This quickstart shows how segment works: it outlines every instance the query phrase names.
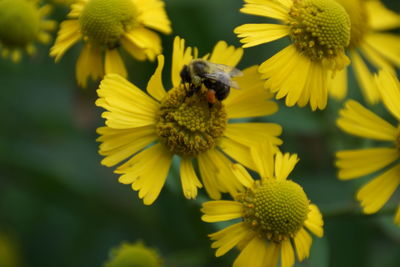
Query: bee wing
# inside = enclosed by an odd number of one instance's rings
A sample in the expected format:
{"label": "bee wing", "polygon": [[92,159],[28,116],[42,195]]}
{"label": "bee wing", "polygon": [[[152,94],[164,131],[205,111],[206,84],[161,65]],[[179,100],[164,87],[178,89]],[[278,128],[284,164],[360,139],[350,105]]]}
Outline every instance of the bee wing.
{"label": "bee wing", "polygon": [[209,62],[209,64],[213,70],[213,67],[216,71],[225,72],[223,73],[227,73],[231,76],[229,77],[235,77],[242,76],[243,74],[240,70],[234,67],[225,65],[224,64],[220,64]]}
{"label": "bee wing", "polygon": [[236,81],[232,81],[230,76],[228,73],[224,72],[216,72],[212,73],[208,73],[204,75],[206,78],[223,83],[223,84],[235,89],[240,89],[240,88]]}

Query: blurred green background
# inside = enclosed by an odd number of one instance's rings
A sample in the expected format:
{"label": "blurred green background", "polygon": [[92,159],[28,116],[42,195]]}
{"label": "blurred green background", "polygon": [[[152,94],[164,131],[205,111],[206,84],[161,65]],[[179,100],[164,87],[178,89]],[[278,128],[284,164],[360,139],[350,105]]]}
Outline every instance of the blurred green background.
{"label": "blurred green background", "polygon": [[[94,105],[97,83],[91,83],[87,89],[78,88],[75,81],[75,65],[81,46],[72,48],[57,65],[48,55],[48,46],[38,46],[38,54],[15,65],[9,60],[0,59],[0,254],[5,244],[16,254],[20,266],[37,267],[102,266],[108,257],[109,250],[124,241],[143,240],[147,246],[156,248],[163,258],[166,267],[230,266],[237,254],[233,251],[217,259],[206,235],[225,225],[203,223],[200,219],[200,204],[208,199],[202,190],[196,201],[185,200],[182,195],[176,165],[172,168],[167,183],[156,203],[145,207],[130,187],[118,183],[112,169],[100,165],[101,157],[97,154],[96,128],[102,125],[101,110]],[[310,258],[297,266],[329,267],[400,267],[400,229],[392,223],[394,208],[400,201],[399,191],[379,214],[364,216],[352,195],[369,178],[344,182],[337,180],[333,154],[338,149],[368,146],[367,142],[340,132],[334,123],[342,103],[331,100],[326,110],[312,113],[309,108],[286,108],[281,101],[278,114],[260,120],[277,122],[284,127],[282,151],[297,153],[301,159],[291,178],[302,185],[311,200],[319,206],[325,216],[325,236],[321,239],[314,239]],[[237,0],[166,0],[166,8],[173,25],[174,34],[162,37],[167,67],[171,62],[172,42],[175,34],[185,38],[188,45],[198,47],[201,55],[209,52],[219,39],[239,47],[239,43],[232,30],[240,24],[262,20],[238,13],[243,1]],[[280,40],[273,43],[247,49],[239,68],[261,63],[287,44],[288,40]],[[138,62],[125,57],[131,82],[144,89],[156,66],[154,62]],[[61,21],[67,12],[68,8],[56,7],[51,18]],[[351,80],[350,97],[362,101],[355,81]],[[389,0],[385,3],[393,10],[400,11],[400,1]],[[380,104],[372,108],[391,120]],[[165,87],[171,86],[169,72],[164,72]],[[15,267],[3,264],[0,257],[0,267]]]}

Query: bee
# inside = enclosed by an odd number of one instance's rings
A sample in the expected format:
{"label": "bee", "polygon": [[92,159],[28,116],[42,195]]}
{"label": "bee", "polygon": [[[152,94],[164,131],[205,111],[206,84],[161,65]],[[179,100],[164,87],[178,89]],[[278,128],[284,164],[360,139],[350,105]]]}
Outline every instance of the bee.
{"label": "bee", "polygon": [[227,98],[231,88],[240,89],[237,83],[230,78],[234,77],[241,76],[242,72],[236,68],[221,64],[212,63],[202,59],[196,59],[191,61],[188,65],[184,65],[180,73],[182,83],[188,83],[189,87],[188,96],[191,96],[200,90],[203,83],[207,90],[207,101],[211,107],[217,100],[221,101]]}

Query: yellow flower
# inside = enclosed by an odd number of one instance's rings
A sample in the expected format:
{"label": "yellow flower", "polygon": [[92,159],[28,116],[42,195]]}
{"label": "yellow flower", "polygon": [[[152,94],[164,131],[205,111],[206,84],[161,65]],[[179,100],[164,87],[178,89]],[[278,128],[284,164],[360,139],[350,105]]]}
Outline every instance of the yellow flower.
{"label": "yellow flower", "polygon": [[350,61],[344,53],[344,49],[350,42],[350,19],[342,6],[333,0],[283,0],[279,1],[269,0],[245,0],[246,4],[240,11],[243,13],[275,19],[280,21],[284,25],[263,23],[259,24],[247,24],[237,27],[234,31],[241,39],[244,48],[250,47],[276,40],[286,36],[290,37],[292,44],[261,64],[259,70],[263,75],[262,77],[266,79],[265,86],[276,94],[277,99],[286,97],[286,106],[292,106],[296,104],[302,107],[310,103],[312,110],[324,109],[327,103],[328,87],[328,81],[329,75],[334,75],[336,71],[343,69]]}
{"label": "yellow flower", "polygon": [[[371,214],[377,212],[388,200],[400,184],[400,128],[392,125],[361,105],[357,101],[349,100],[345,103],[345,108],[340,111],[340,116],[337,121],[338,126],[344,131],[350,134],[374,140],[389,142],[391,147],[385,147],[362,149],[338,151],[336,156],[337,158],[336,164],[339,169],[338,178],[344,180],[353,179],[380,171],[379,175],[364,186],[359,190],[356,196],[361,203],[364,213]],[[400,86],[398,80],[388,71],[381,71],[377,80],[377,85],[382,97],[385,106],[400,122]],[[395,222],[400,225],[400,205],[394,218]]]}
{"label": "yellow flower", "polygon": [[[377,69],[385,68],[394,71],[393,66],[400,67],[400,36],[392,33],[383,33],[382,31],[388,30],[400,27],[400,16],[389,10],[378,0],[336,0],[346,9],[350,17],[351,23],[351,36],[350,43],[347,49],[350,56],[355,76],[362,90],[362,94],[368,103],[373,104],[380,100],[380,94],[374,82],[373,77],[363,57]],[[347,95],[348,77],[348,69],[339,71],[330,85],[330,93],[333,98],[342,99]]]}
{"label": "yellow flower", "polygon": [[[233,193],[242,188],[241,184],[235,179],[230,168],[230,161],[226,155],[253,169],[255,167],[251,159],[249,145],[269,139],[275,145],[281,144],[281,140],[276,137],[281,134],[281,127],[273,123],[233,123],[230,119],[263,116],[275,113],[278,107],[276,103],[268,100],[273,96],[263,88],[263,83],[257,72],[257,65],[243,70],[243,76],[236,79],[241,89],[231,91],[230,96],[222,102],[218,101],[210,107],[206,97],[207,90],[203,87],[199,92],[189,97],[185,86],[181,83],[180,72],[184,66],[197,56],[197,49],[184,47],[184,40],[176,37],[174,43],[171,73],[173,89],[166,92],[162,83],[161,74],[164,64],[164,55],[158,56],[158,67],[150,79],[146,88],[148,95],[119,75],[107,75],[101,83],[96,104],[108,110],[103,113],[107,126],[98,129],[101,155],[105,156],[102,165],[112,166],[130,158],[115,171],[121,175],[119,182],[126,184],[131,184],[133,189],[139,192],[139,197],[144,199],[146,205],[152,204],[158,196],[165,182],[174,155],[180,156],[180,174],[183,192],[186,198],[195,198],[200,187],[204,184],[206,190],[212,199],[219,199],[222,191]],[[221,41],[216,44],[211,55],[203,57],[214,63],[236,66],[244,52]],[[202,182],[200,182],[193,166],[192,159],[197,159]]]}
{"label": "yellow flower", "polygon": [[162,260],[159,256],[157,252],[153,249],[146,246],[141,242],[137,242],[133,244],[127,243],[122,243],[119,247],[112,249],[110,255],[110,259],[105,263],[104,267],[162,267]]}
{"label": "yellow flower", "polygon": [[208,222],[217,222],[235,219],[241,219],[241,221],[217,232],[209,235],[213,242],[211,247],[216,249],[216,257],[221,256],[236,246],[241,250],[233,265],[235,267],[272,267],[276,266],[280,257],[282,267],[288,267],[293,266],[295,261],[294,249],[300,262],[309,256],[312,239],[308,231],[310,231],[319,237],[323,237],[323,222],[322,217],[317,206],[310,203],[301,186],[294,182],[286,179],[298,161],[297,155],[283,154],[279,151],[273,159],[272,148],[262,144],[257,151],[252,151],[262,180],[253,180],[247,171],[239,164],[234,164],[234,172],[238,179],[245,185],[245,189],[235,197],[234,201],[224,200],[204,202],[202,210],[203,214],[202,220]]}
{"label": "yellow flower", "polygon": [[20,61],[22,55],[21,51],[25,50],[30,55],[34,54],[36,50],[34,44],[37,41],[41,43],[46,44],[50,42],[51,36],[46,32],[52,30],[56,27],[56,21],[46,20],[45,17],[50,11],[50,6],[46,5],[39,7],[37,0],[0,0],[0,47],[2,51],[2,56],[6,57],[10,56],[13,61],[16,62]]}
{"label": "yellow flower", "polygon": [[[59,61],[66,51],[73,45],[81,39],[85,42],[76,66],[76,77],[80,86],[85,87],[89,76],[94,80],[103,77],[104,73],[117,73],[126,78],[127,72],[118,50],[121,45],[130,55],[139,60],[154,60],[156,56],[162,52],[161,39],[152,29],[168,34],[171,32],[170,23],[164,9],[164,3],[160,0],[77,0],[71,7],[71,11],[68,16],[68,20],[62,22],[55,44],[51,49],[50,55],[54,57],[56,61]],[[103,54],[105,58],[103,65]]]}

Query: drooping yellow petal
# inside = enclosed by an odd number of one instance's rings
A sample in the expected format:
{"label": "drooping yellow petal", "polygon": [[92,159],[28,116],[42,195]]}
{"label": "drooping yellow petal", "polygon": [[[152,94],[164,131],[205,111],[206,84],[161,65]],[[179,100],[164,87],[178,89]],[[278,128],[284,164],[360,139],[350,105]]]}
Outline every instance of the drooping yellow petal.
{"label": "drooping yellow petal", "polygon": [[281,267],[291,267],[293,266],[295,262],[295,258],[293,248],[291,243],[289,239],[287,239],[280,243],[281,249]]}
{"label": "drooping yellow petal", "polygon": [[153,142],[157,139],[157,135],[154,126],[145,126],[143,127],[135,128],[123,130],[119,129],[113,129],[108,127],[104,127],[98,128],[97,132],[102,135],[97,139],[98,142],[102,142],[99,147],[99,154],[106,157],[100,163],[109,167],[114,165],[133,155],[145,147]]}
{"label": "drooping yellow petal", "polygon": [[394,12],[386,8],[381,1],[364,1],[367,9],[369,26],[374,30],[382,31],[383,30],[388,30],[400,27],[400,16]]}
{"label": "drooping yellow petal", "polygon": [[147,57],[146,54],[143,49],[142,49],[133,42],[125,35],[123,35],[120,40],[123,47],[132,57],[140,61],[142,61],[146,60]]}
{"label": "drooping yellow petal", "polygon": [[203,186],[202,185],[197,176],[195,172],[190,158],[182,158],[180,164],[180,173],[182,186],[182,190],[184,194],[184,196],[188,199],[195,199],[197,195],[197,188],[201,188]]}
{"label": "drooping yellow petal", "polygon": [[360,201],[363,208],[363,212],[369,214],[377,212],[389,199],[400,184],[400,165],[395,166],[372,180],[360,189],[357,194],[357,199]]}
{"label": "drooping yellow petal", "polygon": [[213,199],[217,200],[221,198],[220,187],[217,182],[216,176],[219,172],[219,169],[212,163],[207,155],[203,154],[200,154],[197,159],[201,176],[201,179],[205,189],[210,198]]}
{"label": "drooping yellow petal", "polygon": [[261,178],[273,178],[274,165],[273,164],[274,155],[276,152],[274,148],[270,142],[266,141],[264,142],[258,143],[251,147],[251,154],[254,162],[256,166],[256,171],[260,174]]}
{"label": "drooping yellow petal", "polygon": [[190,47],[185,48],[185,40],[178,36],[174,38],[173,49],[172,57],[171,78],[173,86],[174,87],[178,87],[181,82],[181,80],[180,73],[184,65],[186,65],[193,59],[192,52],[192,48]]}
{"label": "drooping yellow petal", "polygon": [[236,161],[239,162],[248,168],[249,168],[255,171],[256,167],[253,160],[251,156],[250,147],[239,142],[233,140],[229,138],[223,137],[220,141],[218,147],[223,150],[224,153],[228,155]]}
{"label": "drooping yellow petal", "polygon": [[171,33],[172,29],[171,28],[171,23],[168,18],[167,14],[165,10],[165,5],[164,1],[158,0],[133,0],[135,3],[135,5],[138,9],[139,16],[135,19],[142,24],[146,26],[161,32],[167,34]]}
{"label": "drooping yellow petal", "polygon": [[376,50],[380,52],[386,59],[390,61],[397,66],[400,66],[400,45],[399,47],[400,40],[400,36],[398,35],[386,33],[371,33],[366,36],[365,42]]}
{"label": "drooping yellow petal", "polygon": [[288,153],[282,154],[280,151],[276,153],[275,160],[275,175],[276,179],[281,180],[285,180],[292,171],[299,160],[296,153],[291,155]]}
{"label": "drooping yellow petal", "polygon": [[309,211],[307,219],[304,223],[304,224],[308,230],[309,230],[318,237],[322,237],[324,232],[323,229],[323,224],[324,224],[322,216],[317,206],[313,204],[310,204],[309,207],[310,211]]}
{"label": "drooping yellow petal", "polygon": [[339,112],[340,116],[337,121],[337,125],[344,131],[357,136],[379,140],[388,141],[393,141],[397,138],[398,130],[393,126],[357,102],[353,100],[349,100],[345,103],[345,107]]}
{"label": "drooping yellow petal", "polygon": [[219,200],[221,201],[210,201],[203,203],[201,210],[204,214],[201,219],[206,222],[214,222],[225,221],[239,218],[243,216],[243,204],[239,202],[235,201]]}
{"label": "drooping yellow petal", "polygon": [[369,149],[348,150],[336,152],[336,156],[337,158],[336,165],[339,169],[338,178],[344,180],[351,179],[355,178],[372,173],[383,168],[393,162],[399,158],[398,151],[396,148],[373,148]]}
{"label": "drooping yellow petal", "polygon": [[282,129],[280,125],[273,123],[231,123],[227,125],[225,132],[225,136],[239,143],[250,146],[255,144],[264,142],[269,141],[274,146],[282,144],[282,142],[278,137],[281,133]]}
{"label": "drooping yellow petal", "polygon": [[[138,47],[145,53],[147,58],[152,61],[156,58],[157,55],[161,53],[162,49],[160,36],[154,32],[146,28],[142,27],[136,27],[132,29],[132,30],[125,34],[125,40],[132,43],[134,46],[134,48]],[[127,44],[125,42],[125,47]]]}
{"label": "drooping yellow petal", "polygon": [[149,81],[146,89],[149,94],[159,101],[161,101],[166,94],[166,92],[162,83],[162,72],[164,65],[164,56],[162,55],[157,56],[158,64],[156,71],[154,73],[151,77]]}
{"label": "drooping yellow petal", "polygon": [[394,74],[386,70],[381,70],[375,80],[376,82],[384,103],[387,109],[400,121],[400,85],[399,81]]}
{"label": "drooping yellow petal", "polygon": [[278,259],[278,255],[279,250],[276,248],[279,246],[272,242],[267,242],[263,239],[255,236],[240,253],[234,262],[232,267],[246,267],[250,266],[255,267],[269,267],[276,266]]}
{"label": "drooping yellow petal", "polygon": [[125,184],[132,183],[132,189],[139,192],[139,198],[143,199],[144,205],[151,205],[157,198],[166,180],[173,156],[169,151],[160,144],[156,144],[133,157],[133,158],[129,160],[129,166],[122,169],[118,167],[117,172],[123,174],[119,179],[120,182]]}
{"label": "drooping yellow petal", "polygon": [[380,98],[379,91],[378,91],[375,83],[374,82],[373,77],[367,66],[363,60],[358,53],[359,52],[352,51],[351,54],[351,59],[354,67],[353,67],[355,74],[355,75],[362,90],[362,92],[365,98],[370,104],[374,104],[378,102]]}
{"label": "drooping yellow petal", "polygon": [[276,1],[245,1],[247,4],[244,5],[244,7],[240,9],[240,12],[247,14],[258,16],[261,16],[269,18],[273,18],[282,21],[286,22],[289,16],[288,13],[290,5],[287,0],[280,2]]}
{"label": "drooping yellow petal", "polygon": [[83,48],[78,59],[76,66],[76,76],[78,83],[81,87],[86,87],[87,83],[87,79],[89,76],[94,80],[103,77],[104,73],[103,72],[102,56],[101,55],[100,48],[90,44],[86,43]]}
{"label": "drooping yellow petal", "polygon": [[219,41],[214,47],[210,57],[208,60],[209,61],[213,63],[222,64],[233,67],[235,67],[239,62],[242,57],[243,53],[243,49],[241,48],[236,48],[233,46],[228,46],[228,44],[224,41]]}
{"label": "drooping yellow petal", "polygon": [[385,58],[380,52],[380,51],[373,48],[367,44],[366,43],[362,43],[360,47],[362,54],[367,60],[369,62],[377,69],[392,69],[390,70],[394,72],[394,70],[393,66],[390,61]]}
{"label": "drooping yellow petal", "polygon": [[125,66],[121,57],[118,50],[116,49],[108,49],[106,50],[105,59],[105,73],[108,74],[112,73],[121,75],[122,77],[126,78],[127,76],[127,72]]}
{"label": "drooping yellow petal", "polygon": [[278,110],[278,106],[275,102],[270,100],[274,96],[264,88],[264,82],[257,70],[258,66],[252,66],[243,70],[243,76],[234,78],[234,80],[239,84],[240,90],[232,89],[224,103],[229,118],[242,118],[262,116],[270,115],[274,113]]}
{"label": "drooping yellow petal", "polygon": [[215,255],[218,257],[223,255],[234,247],[240,242],[244,239],[248,238],[249,235],[255,235],[250,229],[249,231],[248,227],[242,222],[235,224],[228,227],[215,233],[209,235],[210,239],[214,241],[211,246],[213,248],[217,248]]}
{"label": "drooping yellow petal", "polygon": [[312,238],[304,228],[301,228],[297,233],[294,239],[295,247],[298,260],[301,261],[309,257],[310,249],[312,242]]}
{"label": "drooping yellow petal", "polygon": [[63,21],[60,25],[60,29],[57,36],[54,46],[50,49],[50,56],[55,57],[55,62],[59,61],[66,51],[79,40],[81,39],[80,29],[80,25],[78,20],[65,20],[67,21]]}
{"label": "drooping yellow petal", "polygon": [[347,87],[348,82],[347,77],[348,72],[347,68],[342,69],[344,70],[336,71],[336,75],[332,78],[328,79],[329,92],[330,96],[338,100],[342,100],[346,97],[348,88]]}
{"label": "drooping yellow petal", "polygon": [[251,188],[254,183],[254,181],[252,177],[251,176],[242,165],[238,164],[233,164],[232,168],[234,173],[236,177],[245,187],[250,188]]}
{"label": "drooping yellow petal", "polygon": [[234,32],[241,38],[240,42],[244,44],[243,47],[246,48],[256,46],[264,43],[268,43],[286,36],[290,34],[290,27],[286,25],[274,24],[268,24],[262,23],[264,24],[245,24],[235,28]]}

